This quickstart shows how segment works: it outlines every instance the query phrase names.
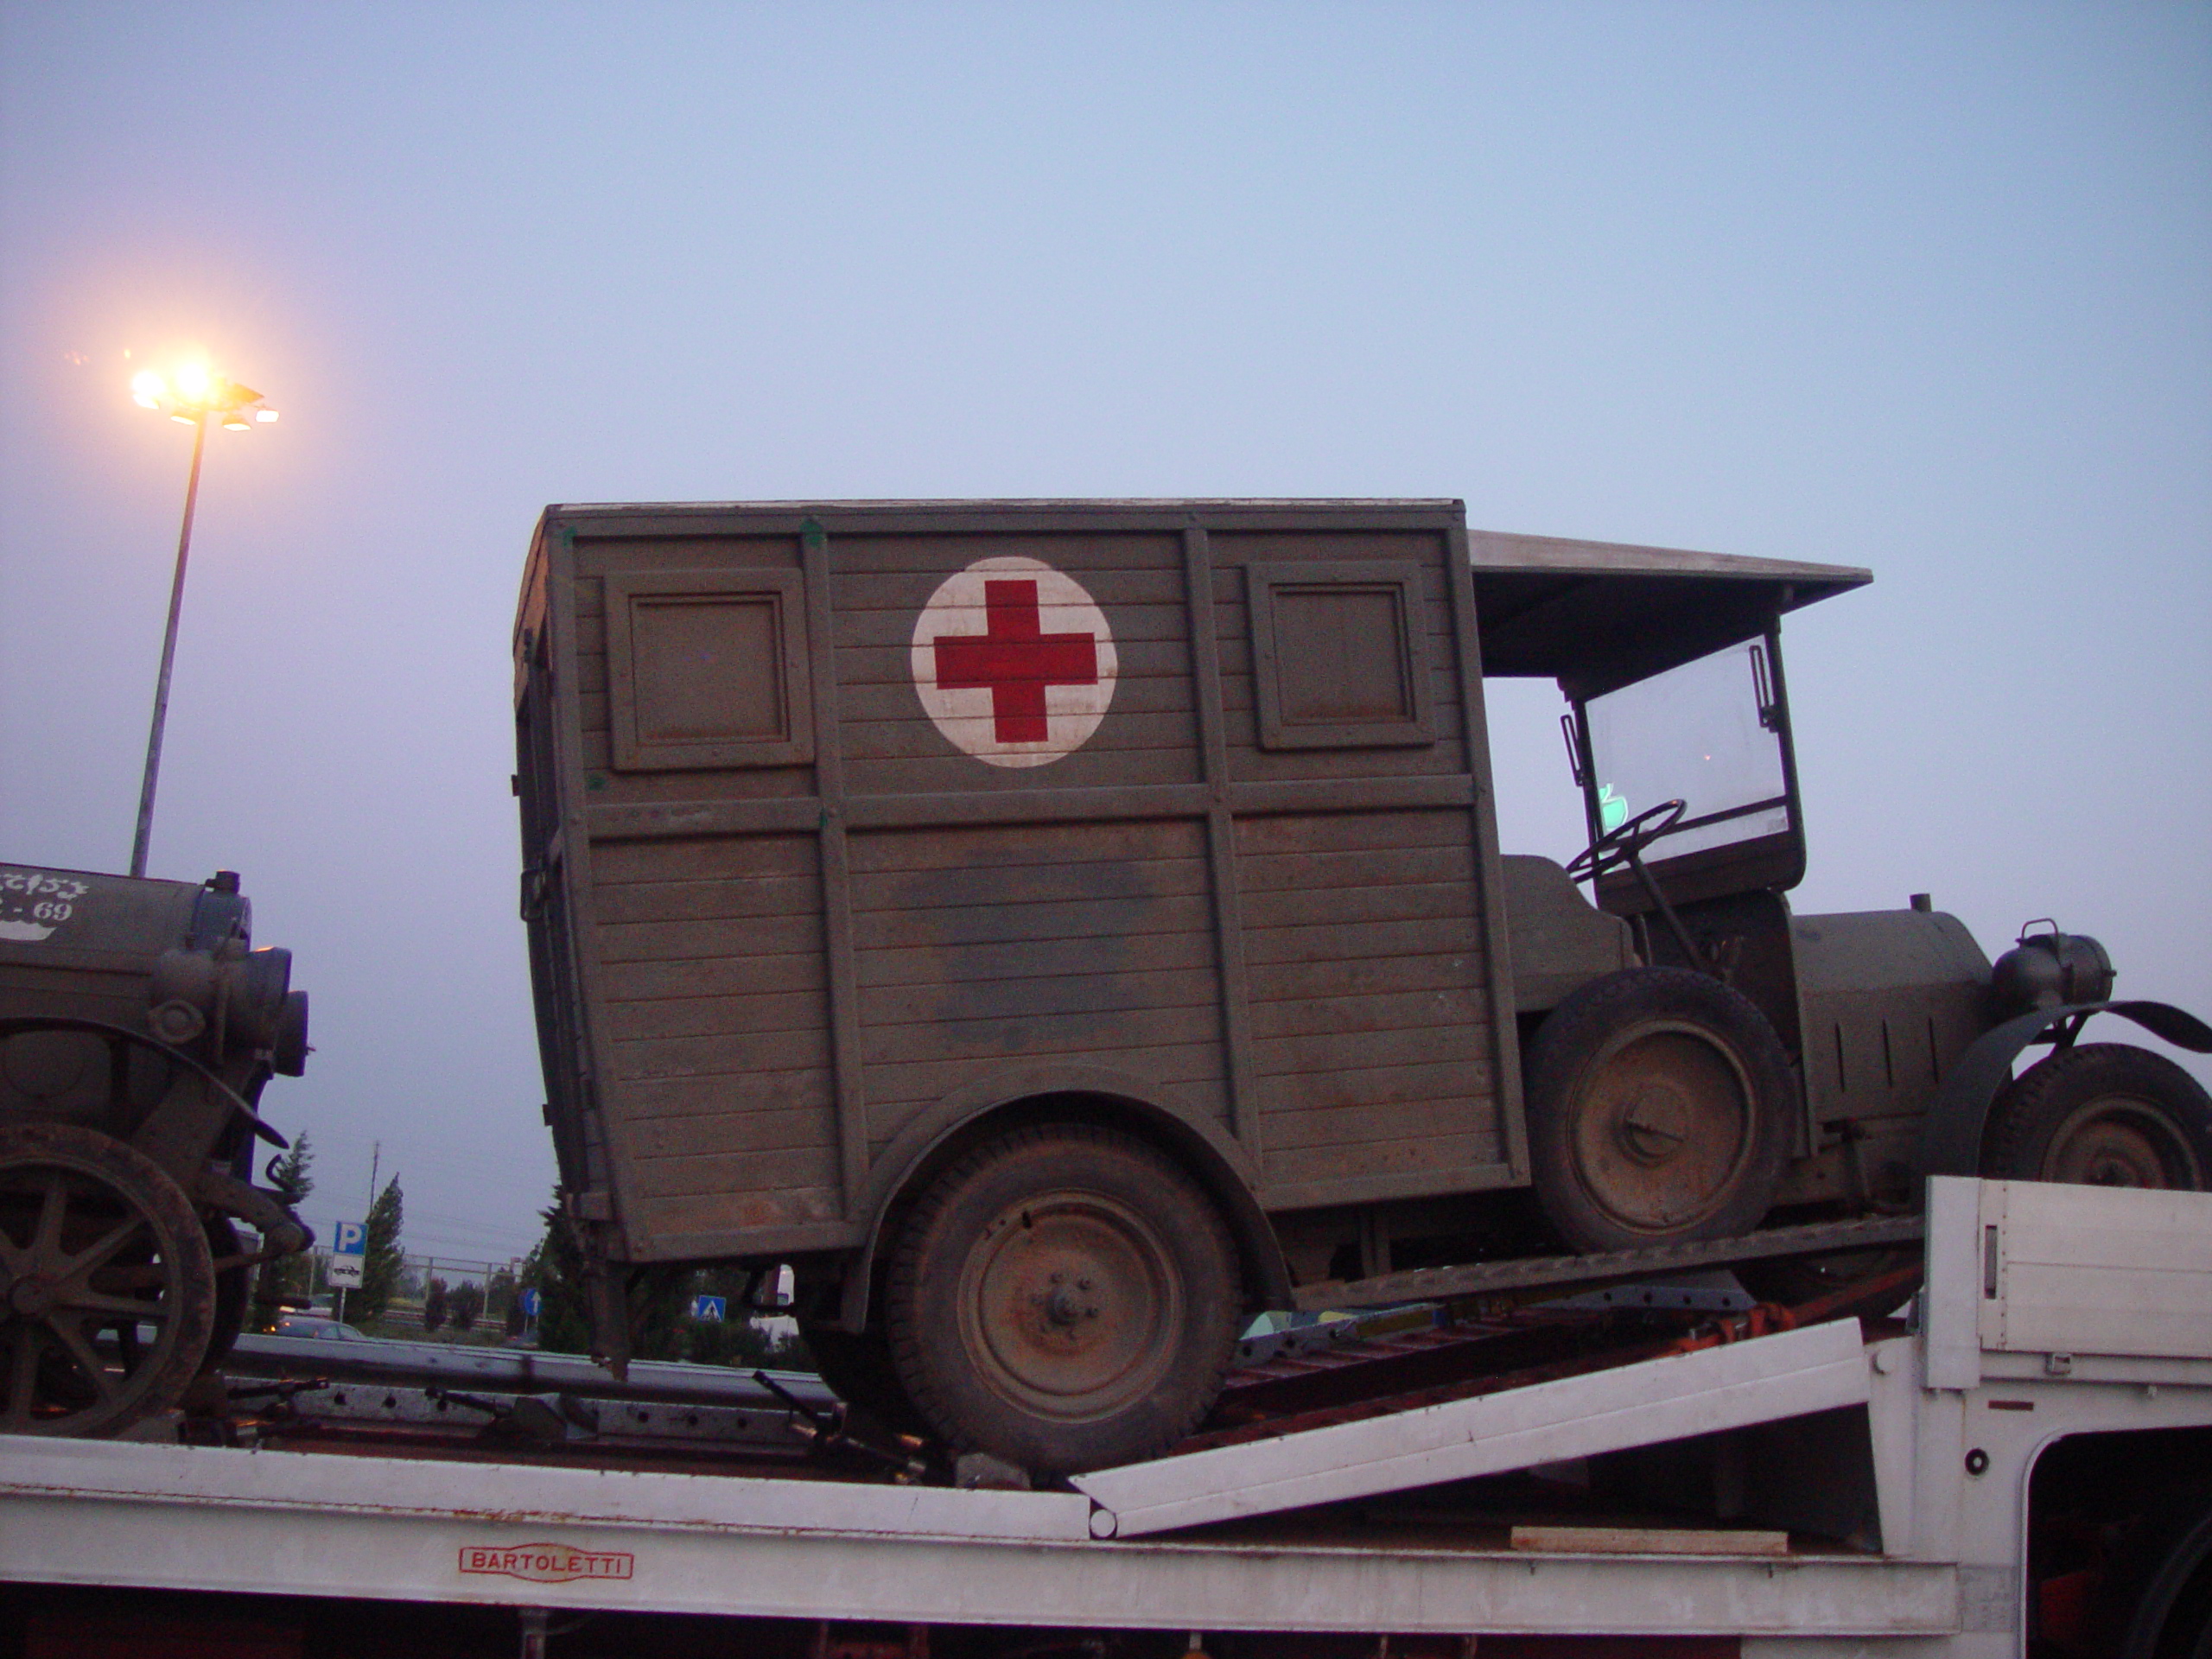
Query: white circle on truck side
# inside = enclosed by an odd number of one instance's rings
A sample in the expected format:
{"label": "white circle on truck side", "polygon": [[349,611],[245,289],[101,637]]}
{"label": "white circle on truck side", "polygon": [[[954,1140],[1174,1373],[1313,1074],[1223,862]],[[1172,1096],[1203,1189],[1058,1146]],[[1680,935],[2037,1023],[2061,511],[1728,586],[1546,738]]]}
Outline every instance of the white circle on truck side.
{"label": "white circle on truck side", "polygon": [[1068,575],[1034,558],[1005,556],[979,560],[942,582],[924,607],[914,629],[911,653],[912,672],[923,707],[942,734],[963,752],[999,767],[1034,767],[1059,760],[1082,746],[1096,731],[1114,696],[1118,662],[1107,617],[1083,587]]}

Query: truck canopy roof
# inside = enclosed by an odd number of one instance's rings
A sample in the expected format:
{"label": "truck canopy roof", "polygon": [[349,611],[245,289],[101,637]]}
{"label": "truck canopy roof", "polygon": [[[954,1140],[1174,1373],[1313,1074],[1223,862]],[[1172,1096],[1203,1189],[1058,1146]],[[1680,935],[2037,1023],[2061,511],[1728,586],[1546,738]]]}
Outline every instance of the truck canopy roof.
{"label": "truck canopy roof", "polygon": [[[1485,675],[1555,678],[1570,696],[1592,696],[1761,634],[1778,615],[1872,581],[1866,569],[1489,531],[1468,532]],[[677,522],[703,534],[826,518],[833,529],[865,524],[911,531],[1035,530],[1072,526],[1160,529],[1198,522],[1217,529],[1273,527],[1278,521],[1307,523],[1318,511],[1347,527],[1390,529],[1464,524],[1465,505],[1453,498],[1334,499],[1038,499],[987,500],[891,499],[750,502],[558,504],[547,507],[542,524],[589,522],[595,534],[665,533]]]}
{"label": "truck canopy roof", "polygon": [[1869,582],[1872,573],[1866,569],[1474,531],[1469,537],[1484,674],[1555,678],[1570,696],[1591,696],[1758,635],[1780,614]]}

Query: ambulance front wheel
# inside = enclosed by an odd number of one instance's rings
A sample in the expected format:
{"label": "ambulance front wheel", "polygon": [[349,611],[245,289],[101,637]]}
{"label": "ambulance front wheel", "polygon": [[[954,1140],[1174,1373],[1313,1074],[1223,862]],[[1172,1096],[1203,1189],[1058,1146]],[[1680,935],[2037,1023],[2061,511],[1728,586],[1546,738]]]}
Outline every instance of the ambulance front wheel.
{"label": "ambulance front wheel", "polygon": [[933,1428],[957,1449],[985,1451],[1044,1477],[1065,1474],[1153,1456],[1191,1432],[1213,1402],[1230,1354],[1239,1306],[1237,1261],[1229,1236],[1207,1195],[1174,1161],[1150,1146],[1113,1130],[1080,1123],[1025,1128],[976,1147],[941,1173],[916,1205],[897,1241],[886,1288],[886,1332],[905,1393]]}
{"label": "ambulance front wheel", "polygon": [[1603,1253],[1732,1237],[1754,1229],[1773,1202],[1787,1147],[1796,1089],[1787,1057],[1764,1015],[1743,995],[1709,976],[1675,968],[1643,968],[1618,972],[1580,987],[1547,1017],[1528,1053],[1526,1096],[1532,1179],[1541,1209],[1561,1238],[1578,1253]]}

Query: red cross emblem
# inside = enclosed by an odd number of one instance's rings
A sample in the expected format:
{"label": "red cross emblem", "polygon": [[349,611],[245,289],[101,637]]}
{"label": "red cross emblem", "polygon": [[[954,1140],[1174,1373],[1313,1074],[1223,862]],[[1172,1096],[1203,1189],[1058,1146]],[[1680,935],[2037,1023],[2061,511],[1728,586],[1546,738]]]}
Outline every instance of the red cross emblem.
{"label": "red cross emblem", "polygon": [[1037,582],[1033,580],[989,580],[984,583],[987,630],[982,636],[940,636],[934,642],[938,684],[946,690],[984,689],[991,691],[995,737],[1001,742],[1039,742],[1048,739],[1046,689],[1052,684],[1093,685],[1098,682],[1096,636],[1090,632],[1041,633]]}
{"label": "red cross emblem", "polygon": [[1097,728],[1114,695],[1118,668],[1116,647],[1106,616],[1073,578],[1035,559],[1005,555],[979,561],[941,582],[917,620],[911,665],[921,703],[940,732],[957,748],[992,766],[1026,767],[1050,764],[1082,746]]}

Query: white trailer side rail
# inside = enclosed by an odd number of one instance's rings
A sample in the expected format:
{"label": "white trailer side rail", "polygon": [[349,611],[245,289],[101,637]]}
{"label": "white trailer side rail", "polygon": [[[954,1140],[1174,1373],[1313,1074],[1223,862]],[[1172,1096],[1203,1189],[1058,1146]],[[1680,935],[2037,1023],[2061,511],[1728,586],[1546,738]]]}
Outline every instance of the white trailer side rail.
{"label": "white trailer side rail", "polygon": [[[1852,1323],[1804,1329],[1413,1412],[1084,1476],[1077,1491],[1032,1494],[0,1437],[0,1578],[27,1582],[906,1623],[1410,1633],[1738,1636],[1745,1655],[1830,1659],[1847,1654],[1987,1658],[2020,1651],[2029,1475],[2044,1448],[2070,1433],[2212,1426],[2212,1197],[1943,1179],[1930,1183],[1928,1287],[1918,1333],[1863,1345]],[[1724,1431],[1815,1421],[1854,1426],[1878,1516],[1878,1551],[1799,1549],[1785,1556],[1528,1553],[1316,1529],[1257,1532],[1244,1518]]]}

